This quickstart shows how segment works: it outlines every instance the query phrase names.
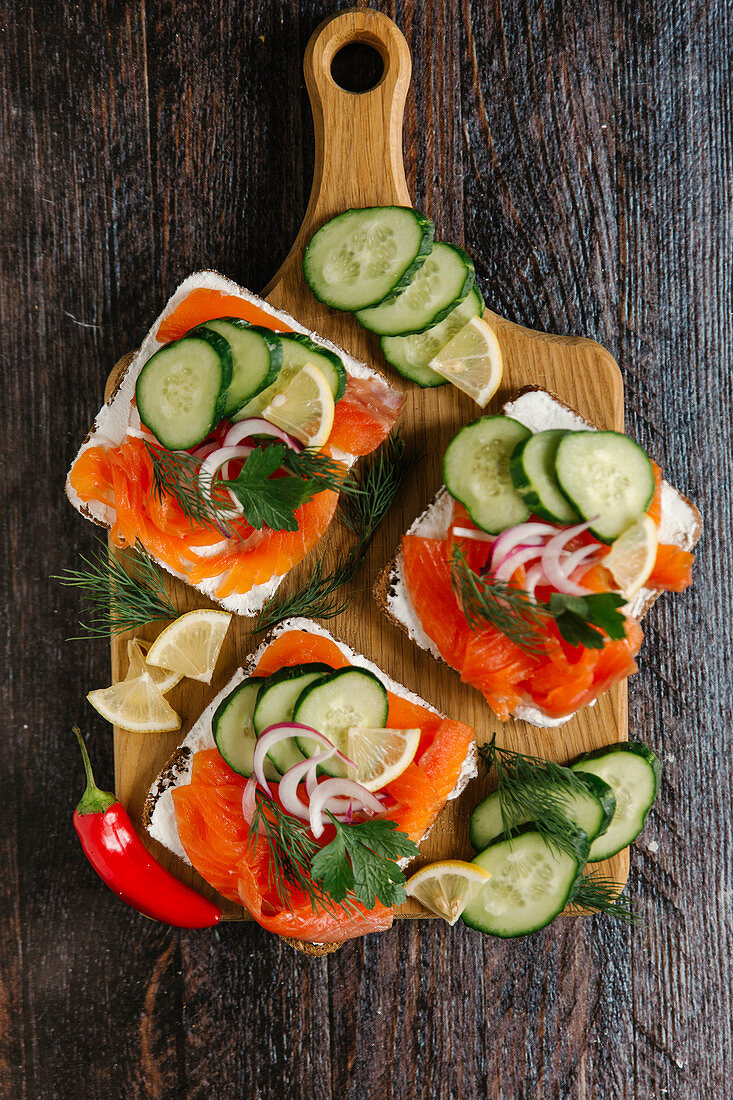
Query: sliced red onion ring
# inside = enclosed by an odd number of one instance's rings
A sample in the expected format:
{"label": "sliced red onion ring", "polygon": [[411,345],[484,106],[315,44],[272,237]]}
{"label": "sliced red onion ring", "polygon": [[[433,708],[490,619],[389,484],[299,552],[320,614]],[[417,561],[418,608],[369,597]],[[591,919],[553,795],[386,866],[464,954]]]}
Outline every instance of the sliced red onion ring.
{"label": "sliced red onion ring", "polygon": [[195,458],[203,460],[220,448],[215,440],[211,440],[201,444],[201,445],[194,450],[193,455]]}
{"label": "sliced red onion ring", "polygon": [[463,527],[454,527],[452,532],[454,537],[463,538],[490,543],[495,541],[495,536],[489,534],[489,533]]}
{"label": "sliced red onion ring", "polygon": [[[258,738],[255,747],[253,757],[253,772],[261,786],[270,794],[270,789],[264,774],[263,768],[265,757],[273,746],[283,740],[304,734],[315,740],[326,749],[331,751],[340,760],[350,766],[355,767],[354,763],[337,749],[323,734],[309,726],[293,722],[275,723],[266,728]],[[308,763],[313,762],[310,757]]]}
{"label": "sliced red onion ring", "polygon": [[337,751],[333,745],[330,749],[297,763],[287,770],[281,779],[279,785],[279,797],[284,810],[305,821],[309,820],[309,806],[298,796],[298,787],[302,780],[309,775],[311,771],[316,775],[317,767]]}
{"label": "sliced red onion ring", "polygon": [[541,547],[535,546],[531,547],[519,546],[504,557],[500,564],[493,572],[493,579],[500,581],[508,581],[516,569],[528,562],[538,558],[542,552]]}
{"label": "sliced red onion ring", "polygon": [[249,418],[233,424],[224,438],[223,447],[236,446],[252,435],[259,434],[264,434],[272,436],[282,441],[291,449],[300,453],[304,448],[304,444],[263,418]]}
{"label": "sliced red onion ring", "polygon": [[[210,497],[214,478],[220,467],[232,460],[246,458],[254,448],[250,446],[243,446],[239,447],[220,447],[205,458],[201,465],[198,476],[200,487],[203,495]],[[233,511],[238,514],[243,514],[243,507],[232,491],[228,490],[233,507]]]}
{"label": "sliced red onion ring", "polygon": [[527,572],[525,582],[525,589],[529,596],[534,600],[536,589],[539,583],[545,579],[544,572],[541,563],[531,567]]}
{"label": "sliced red onion ring", "polygon": [[573,572],[581,565],[585,564],[587,569],[591,567],[595,562],[587,560],[597,553],[599,547],[594,544],[589,544],[569,554],[562,562],[562,568],[570,578]]}
{"label": "sliced red onion ring", "polygon": [[562,561],[561,556],[566,544],[576,536],[590,527],[595,519],[567,528],[561,531],[548,541],[542,553],[542,565],[549,582],[561,593],[571,595],[584,595],[588,593],[587,589],[570,580]]}
{"label": "sliced red onion ring", "polygon": [[[242,810],[245,821],[248,825],[251,825],[254,815],[256,807],[256,800],[255,793],[257,785],[257,778],[253,775],[249,777],[242,796]],[[265,830],[261,820],[258,824],[258,834],[262,835]]]}
{"label": "sliced red onion ring", "polygon": [[492,571],[499,567],[505,556],[519,545],[542,545],[545,537],[557,535],[558,528],[546,523],[530,522],[514,526],[501,533],[494,542],[492,549],[491,567]]}
{"label": "sliced red onion ring", "polygon": [[333,778],[319,784],[311,797],[309,813],[310,827],[314,837],[318,838],[322,835],[324,828],[323,812],[332,800],[344,796],[360,800],[365,810],[375,813],[381,813],[383,809],[382,803],[370,792],[355,781],[344,778]]}

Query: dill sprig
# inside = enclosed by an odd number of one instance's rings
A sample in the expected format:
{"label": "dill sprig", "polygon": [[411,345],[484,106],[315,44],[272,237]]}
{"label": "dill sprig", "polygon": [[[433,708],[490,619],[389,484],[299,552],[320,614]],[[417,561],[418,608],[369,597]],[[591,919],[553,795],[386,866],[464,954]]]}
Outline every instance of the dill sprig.
{"label": "dill sprig", "polygon": [[542,652],[547,635],[548,614],[544,606],[534,602],[526,591],[516,588],[505,582],[490,580],[479,575],[469,565],[459,545],[454,545],[452,563],[452,586],[469,626],[475,634],[492,627],[501,632],[526,653],[536,655]]}
{"label": "dill sprig", "polygon": [[300,452],[289,450],[285,453],[283,466],[292,473],[304,479],[313,479],[319,483],[319,488],[331,490],[347,494],[364,492],[343,463],[320,451],[311,448],[307,448]]}
{"label": "dill sprig", "polygon": [[502,823],[507,836],[515,835],[519,826],[529,821],[533,822],[548,844],[556,849],[572,855],[577,854],[574,839],[576,828],[569,820],[568,811],[572,798],[590,793],[583,779],[570,769],[552,761],[523,754],[497,746],[495,740],[479,747],[479,754],[489,770],[496,769]]}
{"label": "dill sprig", "polygon": [[105,637],[136,629],[154,620],[178,618],[179,613],[167,593],[160,568],[139,543],[132,552],[125,556],[128,568],[124,567],[119,557],[113,553],[106,543],[99,540],[99,550],[93,552],[91,557],[80,556],[86,568],[66,571],[52,578],[67,586],[81,589],[91,606],[92,617],[86,621],[78,620],[84,634],[68,640],[84,640],[90,637]]}
{"label": "dill sprig", "polygon": [[635,925],[640,923],[640,919],[628,901],[620,896],[623,888],[619,883],[594,871],[581,875],[569,906],[575,911],[585,911],[589,915],[602,914],[629,924]]}
{"label": "dill sprig", "polygon": [[397,429],[389,438],[386,445],[368,467],[354,476],[349,494],[340,499],[339,516],[356,537],[356,542],[338,563],[328,572],[326,556],[319,557],[304,585],[296,592],[288,596],[272,596],[266,601],[255,622],[255,632],[267,631],[285,619],[297,616],[331,619],[343,612],[348,605],[348,597],[339,599],[338,592],[352,581],[363,562],[372,538],[406,478],[422,457],[422,451],[408,452],[401,430]]}
{"label": "dill sprig", "polygon": [[270,890],[274,889],[282,905],[286,908],[291,908],[291,890],[299,890],[308,898],[314,913],[322,909],[334,915],[339,908],[349,911],[353,906],[352,898],[347,897],[337,906],[322,886],[312,879],[310,870],[313,859],[321,849],[310,834],[308,824],[282,811],[276,803],[261,791],[257,790],[255,794],[255,808],[249,828],[249,847],[253,846],[260,831],[267,842],[268,850],[268,882]]}
{"label": "dill sprig", "polygon": [[224,538],[242,538],[241,534],[233,522],[239,515],[228,496],[224,498],[203,490],[199,480],[201,461],[187,452],[169,450],[152,444],[146,440],[145,445],[152,464],[153,481],[150,495],[162,502],[169,495],[176,500],[192,527],[212,527],[220,532]]}

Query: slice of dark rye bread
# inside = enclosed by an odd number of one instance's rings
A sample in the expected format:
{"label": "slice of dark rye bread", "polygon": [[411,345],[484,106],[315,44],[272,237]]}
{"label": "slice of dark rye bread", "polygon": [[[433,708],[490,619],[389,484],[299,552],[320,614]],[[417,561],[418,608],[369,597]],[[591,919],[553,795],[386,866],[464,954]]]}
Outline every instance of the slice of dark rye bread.
{"label": "slice of dark rye bread", "polygon": [[[585,419],[555,394],[538,386],[527,386],[518,391],[501,407],[504,413],[518,420],[534,432],[555,428],[574,430],[597,430],[595,426]],[[412,640],[442,663],[446,664],[435,645],[422,628],[411,602],[402,573],[402,555],[400,547],[381,572],[374,587],[374,596],[384,614]],[[691,551],[702,534],[702,517],[695,505],[664,480],[662,487],[659,541]],[[416,519],[406,533],[436,538],[445,536],[451,521],[453,500],[443,485],[424,512]],[[514,710],[514,716],[538,726],[558,726],[569,720],[572,715],[557,719],[544,714],[540,709],[530,705],[522,705]],[[662,592],[658,589],[642,588],[627,605],[627,613],[640,619]]]}
{"label": "slice of dark rye bread", "polygon": [[[144,364],[163,345],[155,339],[160,323],[175,310],[192,291],[201,288],[239,297],[263,310],[295,332],[306,334],[315,342],[339,355],[349,377],[378,379],[396,394],[401,394],[379,372],[354,358],[335,345],[307,329],[287,313],[270,305],[249,291],[214,271],[201,271],[191,275],[180,284],[149,331],[138,350],[120,360],[120,372],[111,394],[99,412],[74,461],[89,447],[99,445],[119,445],[129,431],[139,433],[141,426],[140,419],[133,401],[137,378]],[[211,578],[192,586],[227,610],[246,616],[255,615],[283,581],[284,576],[277,576],[243,594],[235,593],[218,601],[215,592],[221,581],[221,577]],[[65,492],[72,505],[84,516],[100,526],[109,529],[114,521],[114,508],[97,502],[82,502],[67,476]],[[350,467],[356,460],[356,456],[335,449],[334,455]],[[160,560],[160,565],[173,575],[189,583],[187,579]],[[202,549],[198,552],[205,557],[207,552]]]}
{"label": "slice of dark rye bread", "polygon": [[[204,710],[151,785],[143,809],[143,825],[151,836],[189,865],[190,861],[182,847],[178,833],[171,790],[189,784],[194,754],[200,750],[215,747],[211,724],[213,714],[224,697],[239,683],[253,672],[266,649],[278,637],[289,630],[302,630],[322,636],[334,642],[352,665],[365,668],[374,673],[390,692],[419,705],[442,717],[434,707],[404,686],[394,681],[375,664],[332,635],[329,631],[312,620],[301,618],[291,618],[280,623],[266,638],[240,669],[236,670],[226,685]],[[447,800],[457,798],[470,779],[477,775],[477,751],[473,742],[463,762],[461,772]]]}

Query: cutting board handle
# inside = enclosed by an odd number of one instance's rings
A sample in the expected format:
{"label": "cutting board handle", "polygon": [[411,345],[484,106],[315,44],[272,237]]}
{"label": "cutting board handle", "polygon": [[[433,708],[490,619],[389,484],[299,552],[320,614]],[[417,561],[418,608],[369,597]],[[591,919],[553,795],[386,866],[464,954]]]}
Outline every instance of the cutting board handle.
{"label": "cutting board handle", "polygon": [[[296,276],[305,247],[316,229],[334,215],[352,207],[395,204],[411,206],[411,201],[405,177],[402,149],[402,135],[404,108],[411,75],[411,58],[407,42],[396,24],[384,14],[370,9],[352,9],[328,18],[312,33],[304,55],[304,73],[312,109],[315,135],[315,165],[310,200],[297,238],[286,260],[264,293],[270,297]],[[332,77],[332,62],[341,49],[356,43],[363,43],[377,51],[383,63],[383,72],[376,86],[364,92],[350,92],[340,87]]]}

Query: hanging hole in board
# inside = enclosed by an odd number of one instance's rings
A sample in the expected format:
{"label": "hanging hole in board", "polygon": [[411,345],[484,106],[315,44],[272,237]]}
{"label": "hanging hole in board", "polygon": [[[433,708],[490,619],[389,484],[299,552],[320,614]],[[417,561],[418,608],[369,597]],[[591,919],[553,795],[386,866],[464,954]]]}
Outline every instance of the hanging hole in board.
{"label": "hanging hole in board", "polygon": [[384,73],[384,61],[378,50],[364,41],[356,41],[343,46],[335,55],[331,64],[331,74],[334,81],[341,89],[358,94],[370,91],[379,83]]}

